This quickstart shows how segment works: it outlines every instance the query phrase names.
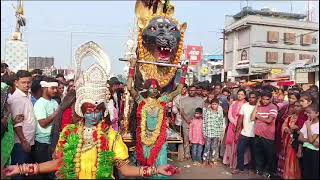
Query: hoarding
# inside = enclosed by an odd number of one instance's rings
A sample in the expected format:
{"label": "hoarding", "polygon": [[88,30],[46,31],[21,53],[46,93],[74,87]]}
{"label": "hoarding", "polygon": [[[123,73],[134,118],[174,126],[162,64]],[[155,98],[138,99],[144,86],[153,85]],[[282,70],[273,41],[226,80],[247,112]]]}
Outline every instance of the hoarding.
{"label": "hoarding", "polygon": [[198,46],[188,45],[186,49],[186,59],[190,60],[189,61],[189,65],[196,66],[201,63],[203,50],[202,46]]}

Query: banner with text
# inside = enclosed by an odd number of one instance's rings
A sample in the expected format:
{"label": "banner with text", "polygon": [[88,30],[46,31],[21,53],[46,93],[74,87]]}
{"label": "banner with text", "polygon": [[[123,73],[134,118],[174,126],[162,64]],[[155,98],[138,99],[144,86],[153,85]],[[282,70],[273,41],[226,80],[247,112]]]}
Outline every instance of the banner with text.
{"label": "banner with text", "polygon": [[186,57],[189,61],[189,65],[196,66],[201,63],[202,59],[203,48],[202,46],[198,46],[188,45],[186,49]]}

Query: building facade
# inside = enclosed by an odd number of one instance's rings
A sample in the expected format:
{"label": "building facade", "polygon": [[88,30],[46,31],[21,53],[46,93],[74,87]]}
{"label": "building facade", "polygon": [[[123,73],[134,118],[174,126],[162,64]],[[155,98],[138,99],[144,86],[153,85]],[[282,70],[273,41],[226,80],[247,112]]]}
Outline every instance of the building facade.
{"label": "building facade", "polygon": [[54,66],[54,58],[52,57],[29,57],[29,70],[37,69],[46,70],[44,69],[50,68]]}
{"label": "building facade", "polygon": [[319,42],[318,23],[310,22],[305,20],[306,16],[302,14],[297,14],[271,11],[271,9],[253,10],[249,7],[245,7],[242,11],[235,15],[226,17],[225,32],[224,69],[228,79],[233,81],[240,78],[247,78],[248,80],[262,78],[271,78],[281,74],[290,77],[290,71],[288,71],[288,65],[297,60],[304,60],[308,64],[319,64],[319,59],[318,50]]}
{"label": "building facade", "polygon": [[200,71],[201,80],[207,80],[213,83],[220,82],[221,82],[221,75],[223,71],[223,55],[222,55],[206,54],[208,55],[204,55],[203,58],[202,63]]}

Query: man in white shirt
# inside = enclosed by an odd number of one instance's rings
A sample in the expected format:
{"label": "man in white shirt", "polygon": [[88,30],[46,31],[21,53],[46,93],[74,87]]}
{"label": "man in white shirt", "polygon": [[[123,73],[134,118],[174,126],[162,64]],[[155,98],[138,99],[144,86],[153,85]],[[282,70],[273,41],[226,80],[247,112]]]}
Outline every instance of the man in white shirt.
{"label": "man in white shirt", "polygon": [[[258,97],[259,97],[258,92],[252,90],[249,94],[249,102],[246,103],[241,107],[237,124],[236,128],[236,132],[239,132],[240,129],[243,124],[243,127],[240,133],[240,135],[237,146],[237,168],[231,173],[236,174],[244,171],[244,156],[246,151],[248,147],[250,148],[251,156],[251,162],[254,163],[254,155],[253,151],[254,143],[254,135],[255,137],[254,128],[255,122],[251,120],[251,116],[256,106]],[[253,164],[250,165],[254,166]]]}
{"label": "man in white shirt", "polygon": [[12,116],[15,118],[18,116],[23,116],[23,121],[14,125],[15,137],[15,144],[11,154],[12,159],[11,163],[13,165],[17,164],[30,163],[31,159],[31,148],[34,144],[36,127],[33,105],[31,101],[31,95],[29,92],[31,85],[31,74],[27,71],[23,70],[19,70],[16,74],[17,79],[15,80],[16,89],[13,94],[9,96],[8,103],[12,112]]}

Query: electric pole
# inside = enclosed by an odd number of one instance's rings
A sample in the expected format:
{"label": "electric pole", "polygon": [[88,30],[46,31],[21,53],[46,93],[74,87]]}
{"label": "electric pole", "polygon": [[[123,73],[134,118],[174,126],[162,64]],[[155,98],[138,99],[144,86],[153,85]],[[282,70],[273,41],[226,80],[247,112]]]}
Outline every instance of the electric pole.
{"label": "electric pole", "polygon": [[219,38],[222,39],[223,39],[223,67],[221,71],[221,82],[224,82],[226,78],[225,77],[225,41],[226,39],[225,34],[225,30],[224,28],[222,32],[223,34],[223,38]]}

